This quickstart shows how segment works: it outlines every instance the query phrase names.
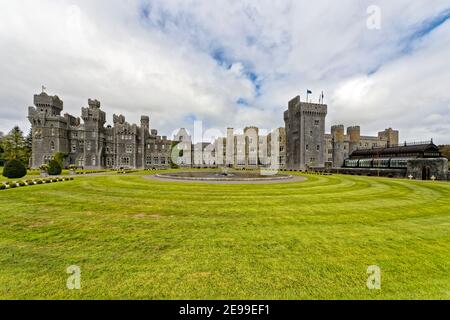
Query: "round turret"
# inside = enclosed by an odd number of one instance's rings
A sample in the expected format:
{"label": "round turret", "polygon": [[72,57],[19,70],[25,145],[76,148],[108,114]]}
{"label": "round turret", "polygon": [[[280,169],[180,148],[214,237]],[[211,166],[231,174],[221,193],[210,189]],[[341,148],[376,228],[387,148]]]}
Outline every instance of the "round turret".
{"label": "round turret", "polygon": [[345,131],[344,125],[334,125],[336,126],[332,126],[331,131],[332,136],[334,141],[337,142],[344,142],[344,129]]}
{"label": "round turret", "polygon": [[350,143],[359,143],[360,139],[360,126],[353,126],[347,128],[347,135],[349,139]]}

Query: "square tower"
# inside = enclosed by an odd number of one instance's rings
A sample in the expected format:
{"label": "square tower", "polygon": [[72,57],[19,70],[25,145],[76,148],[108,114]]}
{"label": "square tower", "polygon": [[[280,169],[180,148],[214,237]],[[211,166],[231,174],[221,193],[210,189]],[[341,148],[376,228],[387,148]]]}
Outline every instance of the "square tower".
{"label": "square tower", "polygon": [[48,95],[44,92],[38,95],[34,95],[34,106],[30,106],[28,110],[28,119],[31,123],[32,135],[32,154],[30,162],[31,168],[37,168],[43,164],[48,163],[53,157],[56,152],[69,153],[68,130],[68,125],[67,118],[60,115],[63,108],[63,101],[57,96],[52,96]]}
{"label": "square tower", "polygon": [[327,113],[327,105],[304,102],[301,102],[299,95],[289,102],[288,109],[284,114],[286,134],[286,167],[290,170],[307,170],[308,168],[321,167],[325,166],[324,152],[325,144],[325,120]]}
{"label": "square tower", "polygon": [[106,122],[106,114],[100,109],[101,105],[99,101],[97,100],[88,99],[88,107],[81,109],[82,117],[84,124],[84,159],[83,164],[85,168],[92,169],[97,169],[101,168],[105,165],[104,160],[106,144],[104,123]]}
{"label": "square tower", "polygon": [[234,129],[233,128],[229,128],[227,129],[226,146],[226,165],[229,167],[233,167],[235,164],[235,143],[234,139],[235,139],[234,133]]}

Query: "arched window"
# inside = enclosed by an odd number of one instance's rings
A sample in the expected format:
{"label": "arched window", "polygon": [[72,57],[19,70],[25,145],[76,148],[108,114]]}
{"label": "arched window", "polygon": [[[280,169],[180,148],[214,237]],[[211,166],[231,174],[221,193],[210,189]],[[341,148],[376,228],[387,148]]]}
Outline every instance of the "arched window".
{"label": "arched window", "polygon": [[51,141],[50,144],[50,148],[53,152],[55,149],[55,145],[54,141]]}

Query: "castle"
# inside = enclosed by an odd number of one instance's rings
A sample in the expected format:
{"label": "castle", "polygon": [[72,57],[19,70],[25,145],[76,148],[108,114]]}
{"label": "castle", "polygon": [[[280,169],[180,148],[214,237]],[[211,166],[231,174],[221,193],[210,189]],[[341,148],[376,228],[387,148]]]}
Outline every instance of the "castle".
{"label": "castle", "polygon": [[325,134],[325,167],[339,167],[343,166],[346,159],[355,151],[361,149],[365,149],[394,146],[399,144],[399,132],[390,128],[383,130],[385,131],[378,132],[378,136],[365,136],[361,135],[361,130],[360,126],[347,127],[347,134],[344,133],[345,129],[344,125],[336,125],[331,127],[331,134]]}
{"label": "castle", "polygon": [[220,137],[211,143],[201,142],[193,144],[191,137],[185,128],[181,128],[174,137],[174,141],[178,142],[177,148],[183,151],[181,156],[172,160],[182,167],[208,168],[209,167],[226,167],[240,169],[256,169],[261,167],[265,167],[275,169],[285,169],[286,153],[285,142],[286,136],[284,128],[279,128],[274,130],[268,134],[261,134],[259,128],[255,127],[246,127],[242,133],[235,132],[234,128],[228,128],[226,137]]}
{"label": "castle", "polygon": [[123,115],[113,115],[113,126],[105,126],[107,116],[101,109],[100,101],[88,99],[88,107],[81,108],[82,124],[80,119],[66,113],[62,117],[63,101],[57,96],[50,96],[43,92],[34,96],[34,107],[29,107],[28,118],[32,127],[32,148],[31,167],[36,168],[50,161],[56,152],[67,154],[66,165],[75,165],[81,168],[91,169],[126,168],[168,168],[170,164],[171,141],[164,136],[159,136],[157,130],[150,128],[149,116],[142,116],[140,126],[128,123]]}
{"label": "castle", "polygon": [[113,126],[106,125],[106,115],[98,101],[89,99],[87,107],[81,108],[81,119],[68,114],[61,115],[63,108],[63,101],[57,96],[50,96],[44,92],[34,96],[34,107],[29,107],[28,118],[32,126],[32,148],[31,167],[36,168],[50,161],[57,151],[67,155],[65,166],[72,165],[88,169],[116,169],[120,168],[141,169],[167,169],[174,163],[181,167],[207,168],[212,167],[227,167],[239,169],[254,169],[261,168],[302,171],[309,170],[332,170],[352,173],[372,175],[375,169],[377,175],[383,174],[402,177],[411,176],[416,178],[428,179],[433,176],[443,180],[447,178],[448,166],[435,145],[427,142],[417,146],[399,145],[399,132],[390,128],[380,132],[375,136],[363,136],[359,126],[348,127],[346,133],[343,125],[332,126],[331,133],[325,133],[325,121],[329,107],[322,103],[302,102],[299,95],[290,101],[284,115],[285,126],[263,135],[258,127],[246,127],[242,133],[236,133],[233,128],[228,128],[225,137],[220,137],[211,143],[201,142],[194,144],[188,131],[182,127],[171,141],[165,136],[159,136],[157,130],[150,128],[149,116],[141,116],[140,126],[128,123],[123,115],[113,115]]}
{"label": "castle", "polygon": [[360,149],[364,149],[378,147],[385,147],[399,144],[399,132],[390,128],[378,133],[378,136],[362,136],[360,126],[355,126],[347,128],[347,135],[344,134],[345,129],[343,125],[336,125],[331,127],[331,134],[325,133],[325,121],[328,109],[328,105],[306,102],[302,102],[299,96],[288,102],[288,109],[284,114],[286,133],[287,165],[285,166],[290,170],[305,170],[309,168],[323,168],[342,167],[353,151]]}

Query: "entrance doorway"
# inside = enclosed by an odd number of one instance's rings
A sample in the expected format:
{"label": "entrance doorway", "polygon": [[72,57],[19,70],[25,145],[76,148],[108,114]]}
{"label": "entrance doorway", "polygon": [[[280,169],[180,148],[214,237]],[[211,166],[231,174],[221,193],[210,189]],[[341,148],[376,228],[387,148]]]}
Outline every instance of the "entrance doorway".
{"label": "entrance doorway", "polygon": [[430,180],[431,178],[431,172],[430,167],[423,167],[422,172],[422,180]]}

